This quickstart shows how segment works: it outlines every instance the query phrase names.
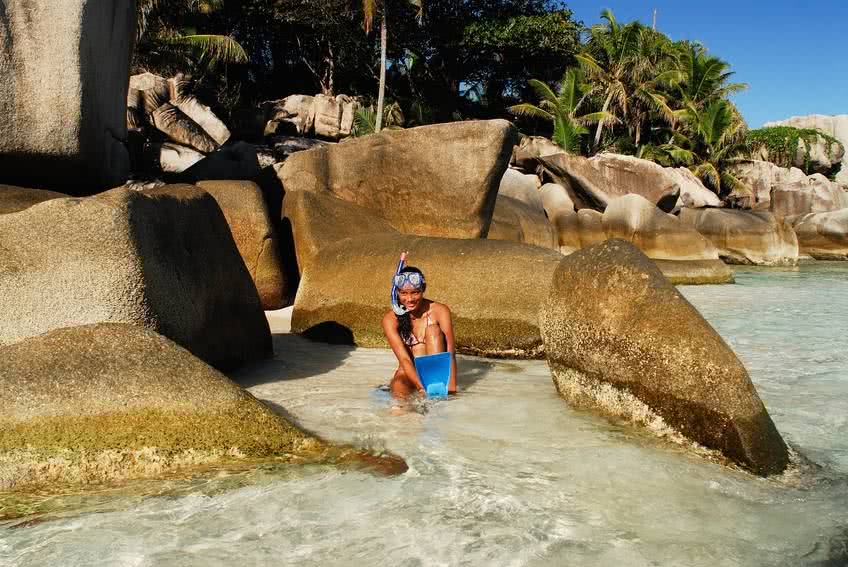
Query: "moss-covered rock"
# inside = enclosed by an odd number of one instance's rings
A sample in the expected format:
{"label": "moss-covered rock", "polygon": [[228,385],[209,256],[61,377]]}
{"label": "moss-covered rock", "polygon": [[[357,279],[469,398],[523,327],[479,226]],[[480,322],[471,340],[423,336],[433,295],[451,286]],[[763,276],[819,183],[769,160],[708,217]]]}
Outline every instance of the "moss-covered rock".
{"label": "moss-covered rock", "polygon": [[254,459],[277,458],[296,461],[356,462],[390,472],[406,468],[398,457],[373,457],[348,447],[335,447],[296,428],[219,372],[163,336],[133,325],[103,323],[57,330],[0,348],[0,485],[0,490],[27,490],[162,476],[187,468]]}

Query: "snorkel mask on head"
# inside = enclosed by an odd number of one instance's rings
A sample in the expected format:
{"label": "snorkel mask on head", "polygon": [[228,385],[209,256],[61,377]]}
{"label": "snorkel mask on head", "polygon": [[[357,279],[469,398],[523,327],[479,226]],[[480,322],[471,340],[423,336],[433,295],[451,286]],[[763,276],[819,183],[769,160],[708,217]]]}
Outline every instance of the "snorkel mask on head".
{"label": "snorkel mask on head", "polygon": [[407,308],[399,303],[397,291],[406,285],[410,285],[413,289],[418,290],[423,289],[425,282],[424,275],[417,272],[409,272],[401,273],[404,267],[408,252],[402,252],[395,274],[392,280],[391,297],[391,304],[393,312],[398,316],[402,316],[407,313]]}

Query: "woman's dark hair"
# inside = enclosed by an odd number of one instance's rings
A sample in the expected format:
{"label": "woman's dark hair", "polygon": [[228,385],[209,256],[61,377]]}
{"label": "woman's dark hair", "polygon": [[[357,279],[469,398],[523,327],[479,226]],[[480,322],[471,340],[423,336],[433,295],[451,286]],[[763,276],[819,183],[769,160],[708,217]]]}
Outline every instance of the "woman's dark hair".
{"label": "woman's dark hair", "polygon": [[[410,314],[408,312],[401,315],[396,315],[398,322],[398,330],[400,335],[404,342],[407,342],[412,335],[412,327]],[[415,266],[407,266],[402,269],[400,273],[417,273],[423,276],[423,272]]]}

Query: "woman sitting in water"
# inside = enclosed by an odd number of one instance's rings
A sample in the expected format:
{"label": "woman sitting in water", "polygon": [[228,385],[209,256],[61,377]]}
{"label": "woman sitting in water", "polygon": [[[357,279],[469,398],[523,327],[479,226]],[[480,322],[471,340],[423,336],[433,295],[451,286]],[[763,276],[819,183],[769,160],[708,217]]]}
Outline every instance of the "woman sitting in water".
{"label": "woman sitting in water", "polygon": [[[424,297],[426,285],[423,273],[418,268],[408,266],[401,269],[394,277],[393,283],[397,289],[398,310],[404,313],[399,315],[395,309],[388,311],[382,319],[382,327],[390,345],[399,362],[399,366],[392,379],[390,385],[392,396],[398,398],[405,398],[416,392],[426,393],[416,370],[412,357],[447,352],[454,353],[454,337],[450,310],[446,305],[435,302]],[[456,358],[452,355],[448,393],[456,393]],[[405,253],[401,258],[402,263],[405,258]]]}

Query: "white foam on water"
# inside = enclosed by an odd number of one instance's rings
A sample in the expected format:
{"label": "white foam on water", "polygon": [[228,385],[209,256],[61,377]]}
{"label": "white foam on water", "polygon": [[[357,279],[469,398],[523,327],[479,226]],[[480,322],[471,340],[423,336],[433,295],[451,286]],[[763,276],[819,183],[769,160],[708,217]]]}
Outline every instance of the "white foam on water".
{"label": "white foam on water", "polygon": [[[156,496],[117,496],[76,503],[79,509],[20,527],[0,526],[0,565],[376,565],[657,565],[724,566],[755,565],[837,565],[844,559],[848,530],[848,357],[842,335],[848,327],[848,265],[820,264],[799,269],[744,270],[737,273],[737,285],[681,288],[740,355],[781,433],[797,451],[817,465],[799,466],[779,479],[760,479],[695,455],[688,447],[662,443],[626,424],[617,425],[600,416],[569,407],[558,393],[543,361],[498,361],[461,357],[459,397],[426,405],[428,411],[392,416],[389,394],[376,388],[392,374],[396,363],[391,352],[315,344],[293,335],[276,334],[276,360],[238,376],[253,394],[325,438],[393,451],[406,459],[411,470],[395,478],[317,466],[267,466],[240,473],[209,475],[192,481],[174,482]],[[662,431],[662,425],[645,413],[643,423]],[[276,313],[271,320],[285,323],[285,314]]]}

